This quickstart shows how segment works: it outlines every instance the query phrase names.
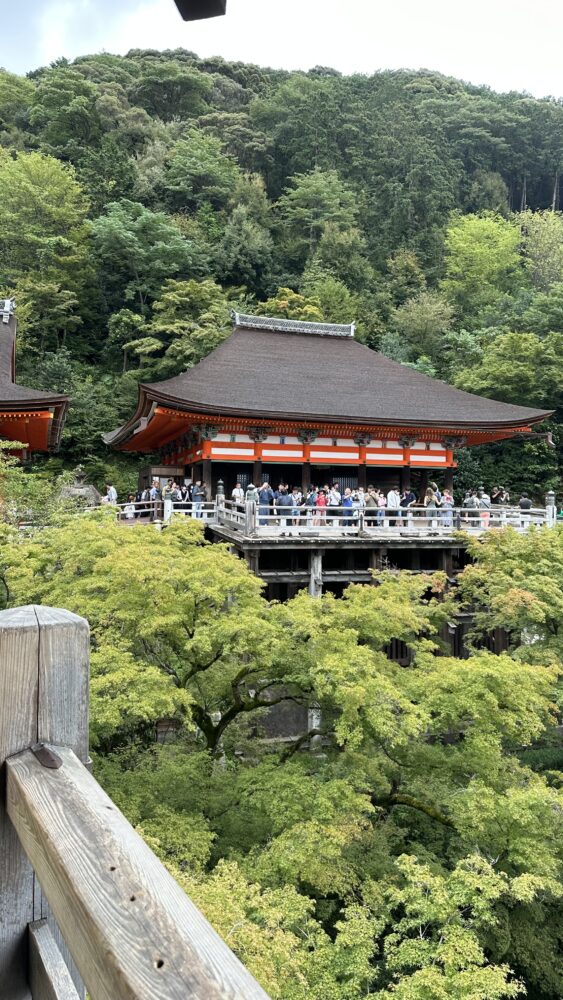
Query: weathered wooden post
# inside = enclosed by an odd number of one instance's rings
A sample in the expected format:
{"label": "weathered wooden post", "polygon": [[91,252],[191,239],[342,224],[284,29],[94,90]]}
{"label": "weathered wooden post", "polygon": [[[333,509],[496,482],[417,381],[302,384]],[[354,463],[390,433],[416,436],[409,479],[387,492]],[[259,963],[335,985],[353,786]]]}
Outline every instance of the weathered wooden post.
{"label": "weathered wooden post", "polygon": [[554,490],[549,490],[546,496],[546,522],[547,526],[552,527],[556,524],[557,516],[555,497]]}
{"label": "weathered wooden post", "polygon": [[[84,764],[88,757],[88,696],[89,628],[85,620],[67,611],[34,605],[0,612],[0,762],[2,789],[0,800],[0,996],[9,1000],[28,1000],[28,925],[46,918],[59,947],[64,951],[58,930],[49,914],[37,879],[5,810],[5,760],[12,755],[42,742],[70,747]],[[31,959],[37,954],[43,936],[38,932],[39,947],[32,931]],[[74,973],[79,995],[83,996],[78,976]]]}
{"label": "weathered wooden post", "polygon": [[251,500],[247,500],[245,506],[245,526],[244,531],[245,535],[251,535],[255,533],[256,529],[256,503]]}
{"label": "weathered wooden post", "polygon": [[213,519],[222,524],[222,518],[224,518],[225,510],[225,496],[224,483],[222,479],[218,479],[217,486],[215,509]]}
{"label": "weathered wooden post", "polygon": [[323,580],[322,573],[323,555],[321,549],[316,549],[310,552],[309,563],[309,586],[308,591],[311,597],[320,597],[322,594]]}

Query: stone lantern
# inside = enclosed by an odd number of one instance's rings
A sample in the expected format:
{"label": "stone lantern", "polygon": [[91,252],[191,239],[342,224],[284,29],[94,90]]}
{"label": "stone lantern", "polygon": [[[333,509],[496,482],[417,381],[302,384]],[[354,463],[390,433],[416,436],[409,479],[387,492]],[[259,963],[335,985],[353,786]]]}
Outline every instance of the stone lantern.
{"label": "stone lantern", "polygon": [[74,470],[74,481],[70,484],[63,486],[61,490],[61,497],[64,499],[69,499],[73,500],[77,507],[86,508],[99,506],[101,502],[101,495],[94,485],[85,482],[86,474],[82,465],[78,465]]}

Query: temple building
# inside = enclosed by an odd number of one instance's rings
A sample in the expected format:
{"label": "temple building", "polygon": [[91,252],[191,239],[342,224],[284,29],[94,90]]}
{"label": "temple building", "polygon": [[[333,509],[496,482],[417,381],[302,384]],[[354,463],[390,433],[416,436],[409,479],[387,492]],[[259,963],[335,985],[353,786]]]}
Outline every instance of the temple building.
{"label": "temple building", "polygon": [[244,486],[269,480],[274,486],[281,482],[304,487],[338,481],[342,488],[372,485],[383,488],[412,486],[419,493],[436,477],[449,488],[453,485],[456,448],[494,442],[530,433],[535,425],[551,415],[547,411],[509,404],[469,394],[391,360],[354,340],[354,325],[325,324],[234,314],[234,331],[220,346],[192,369],[163,382],[140,385],[137,410],[123,426],[104,437],[118,450],[156,455],[158,464],[147,468],[146,477],[158,473],[203,480],[210,496],[222,479],[227,497],[237,480]]}
{"label": "temple building", "polygon": [[57,451],[68,405],[68,398],[65,394],[46,392],[30,388],[17,384],[15,370],[16,346],[16,328],[15,303],[13,299],[0,299],[0,439],[17,442],[24,447],[15,449],[24,459],[34,452]]}

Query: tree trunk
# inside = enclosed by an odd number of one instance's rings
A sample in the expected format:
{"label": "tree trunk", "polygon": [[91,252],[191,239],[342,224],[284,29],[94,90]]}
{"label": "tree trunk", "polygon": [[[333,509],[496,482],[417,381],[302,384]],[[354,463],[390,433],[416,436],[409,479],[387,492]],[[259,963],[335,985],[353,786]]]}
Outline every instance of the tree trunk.
{"label": "tree trunk", "polygon": [[522,186],[521,202],[520,209],[521,212],[525,211],[526,207],[527,197],[527,179],[525,174],[524,176]]}
{"label": "tree trunk", "polygon": [[559,188],[560,168],[558,164],[556,171],[554,181],[553,193],[552,202],[552,211],[554,212],[558,210],[559,206]]}

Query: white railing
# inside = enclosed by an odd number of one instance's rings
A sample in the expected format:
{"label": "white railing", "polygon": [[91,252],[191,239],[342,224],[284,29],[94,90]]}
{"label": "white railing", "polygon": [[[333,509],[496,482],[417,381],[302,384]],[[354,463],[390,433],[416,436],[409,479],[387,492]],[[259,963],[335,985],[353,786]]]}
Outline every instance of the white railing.
{"label": "white railing", "polygon": [[217,511],[217,524],[245,529],[245,533],[260,536],[312,536],[380,535],[449,535],[460,530],[474,535],[493,528],[513,527],[519,531],[526,531],[532,525],[539,526],[550,522],[548,510],[541,508],[534,508],[523,512],[519,508],[493,507],[485,509],[453,508],[431,509],[420,507],[393,509],[388,508],[310,507],[266,509],[254,504],[246,504],[246,510],[234,512],[226,507]]}
{"label": "white railing", "polygon": [[328,507],[320,508],[303,505],[295,507],[264,507],[251,501],[237,502],[218,496],[216,500],[197,503],[170,500],[142,501],[109,505],[120,523],[131,525],[142,523],[166,523],[174,516],[188,517],[225,527],[242,534],[263,537],[292,536],[368,536],[372,535],[449,536],[456,531],[462,531],[475,535],[494,528],[512,527],[522,533],[532,526],[551,525],[555,523],[555,507],[535,508],[525,511],[517,507],[492,506],[488,508],[434,508],[414,507],[394,509],[379,507]]}

